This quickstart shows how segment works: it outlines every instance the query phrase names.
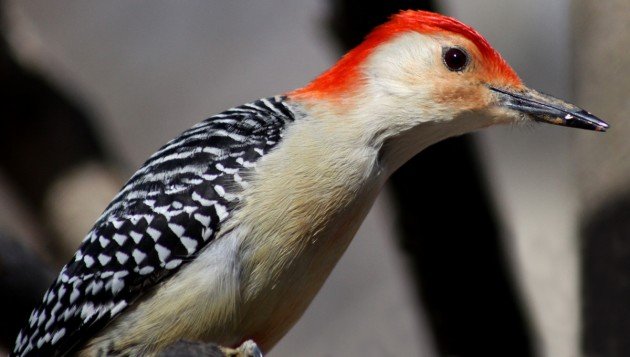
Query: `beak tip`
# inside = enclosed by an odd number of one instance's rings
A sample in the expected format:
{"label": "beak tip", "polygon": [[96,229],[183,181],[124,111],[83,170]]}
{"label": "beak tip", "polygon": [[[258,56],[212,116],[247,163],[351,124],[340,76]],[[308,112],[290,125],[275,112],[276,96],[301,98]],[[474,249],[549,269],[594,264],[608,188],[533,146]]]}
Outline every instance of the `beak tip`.
{"label": "beak tip", "polygon": [[[587,120],[591,124],[594,131],[602,132],[606,132],[610,128],[609,124],[598,118],[591,113],[585,110],[582,110],[574,114],[576,114],[579,117]],[[568,113],[565,119],[573,119],[574,117]]]}

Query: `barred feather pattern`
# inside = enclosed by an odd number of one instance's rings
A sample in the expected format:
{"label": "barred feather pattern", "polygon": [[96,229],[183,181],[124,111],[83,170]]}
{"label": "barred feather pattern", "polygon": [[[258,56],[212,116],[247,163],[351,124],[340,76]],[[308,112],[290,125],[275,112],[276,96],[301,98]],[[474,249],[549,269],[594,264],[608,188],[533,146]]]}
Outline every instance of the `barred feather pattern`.
{"label": "barred feather pattern", "polygon": [[286,97],[276,96],[236,107],[202,121],[162,147],[136,172],[106,209],[71,260],[62,270],[58,278],[45,294],[42,302],[32,313],[27,325],[18,335],[12,356],[39,355],[55,356],[67,354],[79,347],[154,285],[175,273],[182,266],[196,257],[202,249],[212,242],[222,225],[227,222],[240,201],[242,188],[247,187],[246,172],[254,168],[258,160],[278,144],[287,125],[296,119],[296,113],[286,101]]}

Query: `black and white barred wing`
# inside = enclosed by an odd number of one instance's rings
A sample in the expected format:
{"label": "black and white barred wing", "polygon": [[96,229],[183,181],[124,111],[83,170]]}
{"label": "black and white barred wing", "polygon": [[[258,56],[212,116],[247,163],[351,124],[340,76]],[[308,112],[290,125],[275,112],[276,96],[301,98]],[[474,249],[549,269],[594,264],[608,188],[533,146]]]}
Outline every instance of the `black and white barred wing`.
{"label": "black and white barred wing", "polygon": [[14,355],[61,355],[69,352],[87,340],[157,282],[171,275],[214,239],[221,226],[230,216],[241,198],[240,191],[247,185],[242,173],[254,167],[258,159],[271,150],[281,139],[286,124],[294,120],[294,114],[281,97],[273,97],[237,107],[203,121],[167,144],[151,157],[129,181],[108,207],[87,236],[71,261],[63,269],[58,278],[45,295],[42,304],[32,312],[27,327],[22,330],[17,339]]}

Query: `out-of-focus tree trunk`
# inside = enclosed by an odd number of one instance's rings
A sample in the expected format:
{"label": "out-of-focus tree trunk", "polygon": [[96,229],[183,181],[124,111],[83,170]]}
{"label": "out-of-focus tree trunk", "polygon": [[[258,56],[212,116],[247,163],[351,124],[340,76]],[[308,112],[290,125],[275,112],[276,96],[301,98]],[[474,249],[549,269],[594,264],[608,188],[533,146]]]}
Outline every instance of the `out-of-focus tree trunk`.
{"label": "out-of-focus tree trunk", "polygon": [[582,195],[582,290],[583,302],[582,329],[584,354],[588,356],[630,356],[630,350],[630,263],[630,2],[626,0],[606,0],[600,1],[576,0],[574,4],[573,29],[574,86],[576,101],[610,123],[612,128],[604,135],[590,135],[583,133],[576,137],[574,151],[578,169],[578,179]]}

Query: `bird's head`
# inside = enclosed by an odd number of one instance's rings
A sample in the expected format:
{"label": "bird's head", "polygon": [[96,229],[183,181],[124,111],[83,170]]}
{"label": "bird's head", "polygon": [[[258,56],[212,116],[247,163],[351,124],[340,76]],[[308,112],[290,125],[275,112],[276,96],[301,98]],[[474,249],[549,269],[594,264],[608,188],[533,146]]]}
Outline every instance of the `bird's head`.
{"label": "bird's head", "polygon": [[374,29],[361,44],[349,52],[336,64],[305,87],[291,93],[292,97],[302,101],[334,103],[330,107],[367,119],[363,124],[373,127],[380,135],[393,137],[426,126],[441,128],[442,136],[455,135],[498,123],[533,121],[601,131],[605,131],[608,125],[591,114],[571,104],[528,88],[496,50],[474,29],[452,18],[431,12],[410,10],[397,13],[387,22]]}

